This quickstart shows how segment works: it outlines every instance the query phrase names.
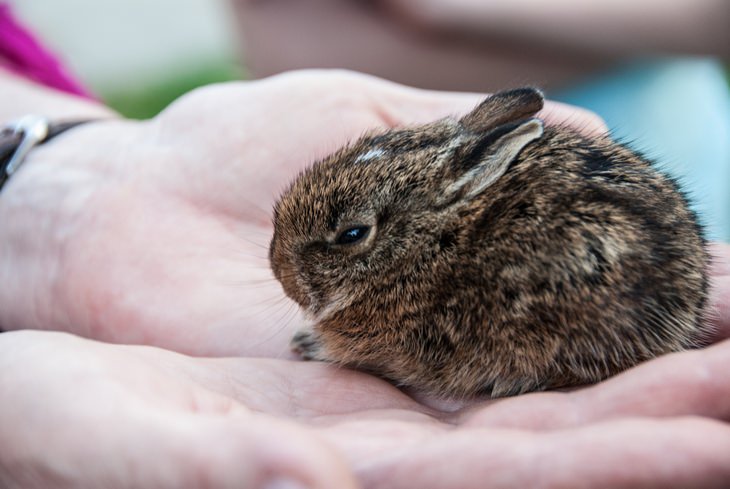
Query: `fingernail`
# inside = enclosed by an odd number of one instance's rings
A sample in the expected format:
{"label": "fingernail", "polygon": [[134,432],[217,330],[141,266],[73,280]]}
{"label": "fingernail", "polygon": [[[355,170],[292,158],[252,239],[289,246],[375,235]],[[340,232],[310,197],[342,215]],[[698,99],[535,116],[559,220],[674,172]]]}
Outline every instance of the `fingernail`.
{"label": "fingernail", "polygon": [[267,482],[263,487],[263,489],[307,489],[307,487],[300,482],[289,478],[277,477]]}

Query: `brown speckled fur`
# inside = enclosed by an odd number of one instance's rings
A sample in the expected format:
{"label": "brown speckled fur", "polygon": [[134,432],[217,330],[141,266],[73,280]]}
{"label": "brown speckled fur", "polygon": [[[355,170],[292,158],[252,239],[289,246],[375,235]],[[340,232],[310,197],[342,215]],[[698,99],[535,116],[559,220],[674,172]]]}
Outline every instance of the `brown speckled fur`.
{"label": "brown speckled fur", "polygon": [[[503,137],[530,119],[542,106],[542,96],[533,89],[521,89],[493,96],[460,121],[448,119],[423,126],[367,136],[310,167],[295,180],[276,205],[270,254],[272,269],[286,291],[315,321],[314,330],[297,333],[292,344],[303,356],[368,370],[399,384],[441,396],[512,395],[537,390],[595,382],[655,356],[696,346],[707,332],[702,318],[706,300],[708,257],[699,224],[675,182],[655,170],[647,160],[605,137],[590,139],[564,127],[546,127],[539,138],[527,144],[509,164],[504,174],[473,198],[453,184],[498,147]],[[355,244],[339,245],[334,242],[339,232],[355,225],[373,226],[368,237]]]}

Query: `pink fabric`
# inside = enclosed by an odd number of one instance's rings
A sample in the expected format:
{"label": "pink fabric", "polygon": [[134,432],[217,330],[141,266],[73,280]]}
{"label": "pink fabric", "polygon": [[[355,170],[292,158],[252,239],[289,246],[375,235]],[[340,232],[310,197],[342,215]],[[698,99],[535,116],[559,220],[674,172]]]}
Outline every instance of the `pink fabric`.
{"label": "pink fabric", "polygon": [[0,65],[13,72],[44,85],[66,92],[88,98],[92,98],[89,92],[65,70],[59,61],[34,38],[32,34],[25,29],[14,19],[8,5],[0,2]]}

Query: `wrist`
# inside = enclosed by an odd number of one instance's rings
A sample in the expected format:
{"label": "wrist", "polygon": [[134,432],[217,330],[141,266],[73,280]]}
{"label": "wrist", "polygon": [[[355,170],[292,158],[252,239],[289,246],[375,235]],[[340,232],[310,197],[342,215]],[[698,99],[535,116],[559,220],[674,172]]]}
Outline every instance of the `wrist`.
{"label": "wrist", "polygon": [[[27,328],[55,329],[64,322],[65,311],[57,305],[66,284],[64,265],[71,250],[70,241],[79,234],[85,208],[89,208],[89,200],[98,190],[105,155],[98,152],[103,143],[96,145],[94,133],[99,127],[112,122],[92,123],[82,127],[74,128],[29,152],[21,169],[9,179],[0,191],[0,290],[0,330]],[[82,252],[74,249],[73,254]]]}

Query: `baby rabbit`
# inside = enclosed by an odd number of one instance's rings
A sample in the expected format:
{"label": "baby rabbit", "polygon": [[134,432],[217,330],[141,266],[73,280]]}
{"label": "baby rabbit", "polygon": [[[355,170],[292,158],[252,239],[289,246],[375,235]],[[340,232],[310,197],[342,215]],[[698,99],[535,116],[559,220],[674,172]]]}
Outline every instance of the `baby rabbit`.
{"label": "baby rabbit", "polygon": [[271,268],[287,293],[314,322],[313,328],[295,335],[292,345],[305,359],[321,360],[362,369],[428,394],[460,398],[478,395],[502,396],[595,382],[658,355],[697,346],[708,332],[702,317],[706,303],[708,255],[700,226],[675,182],[656,171],[646,159],[605,137],[588,138],[564,127],[547,127],[534,116],[543,106],[543,96],[536,89],[522,88],[493,95],[460,120],[446,119],[426,125],[366,136],[308,168],[288,187],[274,208],[274,234],[270,247]]}

